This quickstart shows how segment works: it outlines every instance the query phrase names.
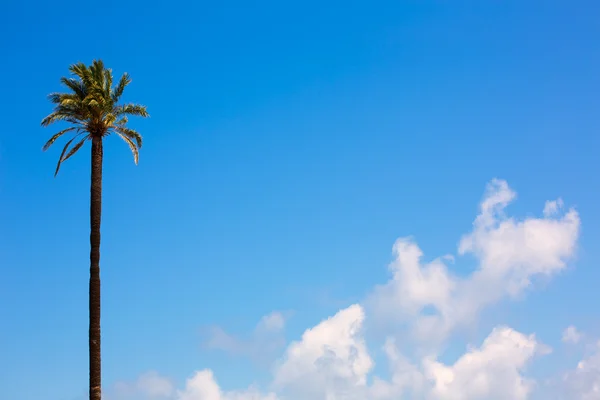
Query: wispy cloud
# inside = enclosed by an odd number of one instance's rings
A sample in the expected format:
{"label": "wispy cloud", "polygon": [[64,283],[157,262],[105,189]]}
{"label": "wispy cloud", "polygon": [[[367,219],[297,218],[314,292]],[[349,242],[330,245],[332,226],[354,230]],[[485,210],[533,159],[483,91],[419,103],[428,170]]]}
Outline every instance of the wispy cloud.
{"label": "wispy cloud", "polygon": [[235,356],[243,356],[248,357],[258,362],[271,362],[274,354],[285,346],[285,338],[284,333],[286,320],[290,313],[284,313],[276,311],[262,317],[255,327],[251,335],[244,337],[237,336],[229,333],[219,326],[214,326],[208,327],[205,331],[205,339],[203,345],[206,349],[217,350],[222,351]]}
{"label": "wispy cloud", "polygon": [[562,337],[562,341],[566,343],[577,344],[581,340],[582,336],[582,335],[577,329],[575,326],[570,326],[564,330]]}

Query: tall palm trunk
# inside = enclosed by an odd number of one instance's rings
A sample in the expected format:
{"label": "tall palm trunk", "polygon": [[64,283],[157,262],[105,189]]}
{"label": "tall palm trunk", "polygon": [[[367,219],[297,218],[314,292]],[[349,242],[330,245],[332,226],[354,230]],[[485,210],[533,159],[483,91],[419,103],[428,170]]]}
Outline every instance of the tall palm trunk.
{"label": "tall palm trunk", "polygon": [[[102,400],[101,387],[101,305],[100,260],[102,187],[103,137],[111,134],[118,136],[127,143],[133,154],[135,163],[138,164],[139,150],[142,145],[142,135],[127,126],[128,116],[149,117],[146,107],[134,103],[118,104],[123,92],[132,80],[127,73],[123,74],[117,85],[113,86],[112,70],[105,68],[102,60],[94,60],[90,67],[80,62],[69,67],[72,78],[62,77],[61,82],[69,89],[69,93],[52,93],[48,98],[54,105],[53,111],[41,121],[42,126],[48,126],[57,122],[68,122],[71,126],[56,133],[44,144],[43,151],[47,150],[57,139],[69,132],[73,136],[66,144],[59,158],[55,172],[55,177],[62,163],[79,151],[88,140],[92,142],[91,151],[90,222],[90,267],[89,290],[89,400]],[[80,141],[72,145],[75,138]]]}
{"label": "tall palm trunk", "polygon": [[101,400],[101,330],[100,326],[101,308],[100,267],[100,242],[101,214],[103,145],[101,136],[97,135],[93,135],[92,141],[91,160],[91,191],[90,214],[90,270],[89,293],[89,390],[90,400]]}

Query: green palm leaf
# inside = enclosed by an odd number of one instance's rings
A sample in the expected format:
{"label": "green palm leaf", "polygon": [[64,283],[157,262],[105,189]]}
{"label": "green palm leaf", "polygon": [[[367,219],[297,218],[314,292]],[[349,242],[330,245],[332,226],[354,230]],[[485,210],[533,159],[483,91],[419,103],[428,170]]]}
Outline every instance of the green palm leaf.
{"label": "green palm leaf", "polygon": [[64,134],[68,132],[76,129],[76,127],[70,127],[68,128],[63,130],[57,133],[49,139],[43,147],[43,151],[45,151],[60,137]]}
{"label": "green palm leaf", "polygon": [[68,154],[63,158],[61,162],[64,162],[77,152],[89,138],[89,136],[86,136],[70,150]]}
{"label": "green palm leaf", "polygon": [[121,78],[117,86],[113,92],[112,98],[115,103],[119,100],[123,93],[125,88],[131,81],[130,76],[126,73],[124,73]]}
{"label": "green palm leaf", "polygon": [[146,117],[149,117],[146,107],[141,105],[135,104],[126,104],[124,105],[120,105],[115,107],[114,112],[116,116],[126,115]]}
{"label": "green palm leaf", "polygon": [[76,135],[76,136],[72,138],[67,142],[62,151],[58,161],[54,176],[56,176],[58,173],[61,165],[64,160],[64,157],[66,152],[70,145],[79,135]]}
{"label": "green palm leaf", "polygon": [[132,140],[135,140],[138,149],[142,147],[143,140],[141,135],[136,131],[132,129],[125,127],[118,126],[114,128],[117,132],[127,137]]}

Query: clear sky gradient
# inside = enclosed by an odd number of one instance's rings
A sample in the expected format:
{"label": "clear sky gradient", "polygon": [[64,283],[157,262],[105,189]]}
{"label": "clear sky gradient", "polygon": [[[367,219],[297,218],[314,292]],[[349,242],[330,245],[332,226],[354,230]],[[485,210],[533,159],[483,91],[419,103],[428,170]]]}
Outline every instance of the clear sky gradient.
{"label": "clear sky gradient", "polygon": [[[468,329],[455,335],[440,359],[451,364],[465,351],[466,342],[478,346],[499,323],[535,337],[555,350],[528,371],[541,380],[573,368],[588,350],[568,348],[560,342],[563,329],[572,324],[589,337],[599,337],[600,183],[600,4],[596,1],[379,1],[145,2],[3,1],[0,34],[2,88],[0,144],[0,399],[84,399],[87,389],[87,280],[89,269],[89,146],[64,164],[57,178],[52,178],[61,145],[43,154],[41,147],[57,129],[40,128],[40,120],[52,110],[46,94],[61,89],[59,78],[68,74],[68,65],[100,58],[119,76],[127,71],[133,78],[124,99],[147,105],[152,118],[130,122],[145,138],[137,168],[126,145],[116,137],[106,139],[101,260],[103,308],[103,381],[107,394],[117,381],[130,382],[147,371],[159,371],[181,389],[194,371],[210,368],[224,390],[243,389],[254,382],[267,391],[271,380],[271,363],[306,330],[351,304],[363,301],[376,285],[387,282],[392,245],[398,237],[413,236],[428,260],[456,252],[460,238],[470,231],[488,181],[504,178],[519,197],[506,210],[517,218],[541,217],[545,201],[562,197],[566,208],[575,207],[582,222],[574,257],[560,272],[538,280],[514,301],[505,299],[486,309]],[[227,352],[208,348],[207,337],[217,330],[249,339],[261,317],[277,310],[285,315],[285,345],[258,361],[241,350]],[[449,266],[458,276],[467,275],[476,264],[469,258]],[[382,336],[373,328],[369,346],[377,362]]]}

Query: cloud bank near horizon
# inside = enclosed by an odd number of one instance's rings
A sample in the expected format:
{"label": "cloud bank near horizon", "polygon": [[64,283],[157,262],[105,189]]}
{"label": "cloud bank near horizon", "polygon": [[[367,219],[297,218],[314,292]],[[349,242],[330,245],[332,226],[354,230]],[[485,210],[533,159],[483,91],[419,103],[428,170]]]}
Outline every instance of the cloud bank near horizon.
{"label": "cloud bank near horizon", "polygon": [[[411,237],[398,238],[393,247],[393,259],[389,266],[389,279],[373,288],[360,303],[352,304],[305,331],[301,338],[288,344],[282,355],[273,366],[271,383],[265,389],[255,386],[235,391],[221,389],[212,370],[195,371],[182,388],[177,389],[170,380],[154,372],[147,373],[134,382],[120,383],[107,392],[107,400],[119,400],[126,398],[180,400],[298,400],[316,399],[331,400],[479,400],[531,400],[541,384],[526,374],[528,366],[538,358],[546,355],[553,350],[540,342],[532,332],[523,333],[505,325],[497,325],[481,343],[471,346],[452,364],[442,363],[440,349],[460,330],[474,323],[487,308],[500,302],[522,298],[538,277],[552,278],[566,268],[575,255],[580,232],[580,218],[575,208],[566,209],[561,199],[546,202],[539,217],[515,218],[507,215],[506,207],[516,199],[516,194],[504,180],[494,179],[488,185],[471,230],[460,238],[456,255],[443,255],[430,261],[423,261],[423,252]],[[259,322],[250,340],[242,340],[214,327],[205,345],[235,354],[251,356],[260,352],[260,347],[279,340],[286,321],[282,314],[274,312]],[[585,400],[600,399],[600,344],[574,369],[564,373],[559,384],[568,395]],[[386,361],[376,370],[372,347],[367,342],[365,326],[376,325],[386,338],[380,349]],[[453,272],[455,258],[468,257],[476,261],[476,267],[466,276]],[[585,336],[571,325],[563,334],[563,341],[573,346]],[[408,347],[418,350],[410,352],[400,350]],[[399,346],[401,336],[406,342]]]}

